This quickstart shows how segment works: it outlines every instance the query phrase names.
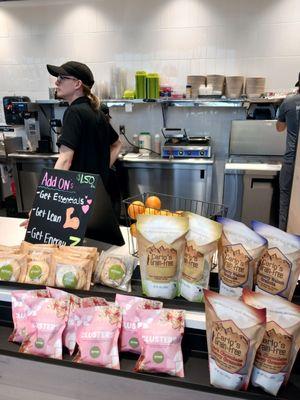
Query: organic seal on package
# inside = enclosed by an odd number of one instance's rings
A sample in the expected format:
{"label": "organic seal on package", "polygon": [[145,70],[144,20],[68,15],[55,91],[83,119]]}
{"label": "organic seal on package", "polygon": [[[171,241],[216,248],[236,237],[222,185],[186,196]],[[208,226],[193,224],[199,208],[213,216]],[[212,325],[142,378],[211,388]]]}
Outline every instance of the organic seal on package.
{"label": "organic seal on package", "polygon": [[23,282],[25,276],[27,264],[27,258],[25,254],[0,253],[0,281],[19,282]]}
{"label": "organic seal on package", "polygon": [[82,259],[59,255],[59,256],[55,254],[52,258],[53,269],[55,276],[55,286],[62,288],[73,289],[80,289],[89,290],[91,281],[92,271],[92,260],[88,259]]}
{"label": "organic seal on package", "polygon": [[300,236],[287,233],[272,226],[255,221],[253,221],[252,226],[255,232],[264,237],[268,242],[268,248],[263,254],[258,265],[255,291],[260,291],[272,295],[278,295],[287,299],[291,300],[293,296],[294,292],[300,272]]}
{"label": "organic seal on package", "polygon": [[223,226],[223,231],[219,247],[219,255],[218,259],[219,265],[219,271],[220,293],[226,295],[239,297],[242,293],[242,290],[245,286],[252,290],[255,271],[258,260],[265,249],[267,245],[267,241],[244,224],[227,218],[220,217],[217,219]]}
{"label": "organic seal on package", "polygon": [[135,371],[142,372],[163,373],[179,377],[184,377],[184,370],[181,343],[184,331],[184,311],[179,310],[162,309],[158,310],[139,310],[139,317],[142,322],[142,326],[139,331],[139,339],[141,346],[141,354],[135,366]]}
{"label": "organic seal on package", "polygon": [[68,312],[69,306],[67,301],[48,298],[36,298],[34,302],[31,305],[31,311],[28,315],[29,329],[19,350],[19,352],[53,358],[62,359],[62,334],[65,327],[68,316]]}
{"label": "organic seal on package", "polygon": [[181,273],[184,256],[185,242],[185,235],[188,230],[188,219],[184,217],[178,216],[138,215],[137,222],[137,238],[139,253],[139,259],[141,272],[143,293],[147,296],[171,299],[178,295],[178,286]]}
{"label": "organic seal on package", "polygon": [[140,354],[141,350],[139,341],[138,336],[138,332],[142,325],[139,314],[139,310],[148,309],[160,309],[163,307],[163,303],[159,301],[152,300],[131,296],[116,294],[115,302],[120,307],[122,315],[122,327],[120,336],[119,345],[120,351],[124,352],[126,351],[135,353]]}
{"label": "organic seal on package", "polygon": [[121,327],[121,314],[119,308],[113,305],[111,306],[93,307],[84,309],[80,309],[76,311],[78,318],[78,324],[76,332],[77,341],[79,348],[79,353],[75,356],[74,361],[80,363],[84,363],[115,369],[120,369],[118,346],[118,339]]}
{"label": "organic seal on package", "polygon": [[265,331],[266,315],[266,309],[259,309],[246,305],[241,301],[231,297],[224,296],[208,290],[204,289],[206,321],[207,344],[208,346],[210,381],[212,385],[217,387],[234,390],[247,389],[249,382],[255,356],[257,349],[261,343]]}
{"label": "organic seal on package", "polygon": [[222,225],[207,218],[191,213],[185,213],[183,214],[189,218],[189,230],[186,236],[186,245],[185,249],[182,276],[180,283],[180,295],[190,301],[196,301],[201,302],[203,299],[203,288],[208,288],[209,280],[213,257],[217,249],[217,244],[222,232]]}
{"label": "organic seal on package", "polygon": [[257,351],[256,355],[251,379],[251,383],[255,386],[260,386],[267,392],[276,395],[281,385],[287,383],[300,346],[300,306],[293,304],[286,300],[279,297],[275,298],[261,293],[254,292],[244,289],[242,298],[245,303],[256,308],[266,308],[267,312],[267,321],[266,330],[262,342]]}

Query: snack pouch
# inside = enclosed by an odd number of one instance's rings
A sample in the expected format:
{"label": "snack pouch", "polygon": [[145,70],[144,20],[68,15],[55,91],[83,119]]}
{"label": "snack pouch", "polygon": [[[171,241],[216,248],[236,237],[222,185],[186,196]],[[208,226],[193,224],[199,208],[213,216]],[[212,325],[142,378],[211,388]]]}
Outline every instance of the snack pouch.
{"label": "snack pouch", "polygon": [[25,276],[27,265],[27,256],[24,254],[2,253],[0,253],[0,281],[19,282],[23,282]]}
{"label": "snack pouch", "polygon": [[31,305],[32,307],[30,312],[28,315],[29,325],[30,323],[29,331],[24,339],[19,351],[23,353],[27,353],[40,356],[53,358],[62,359],[62,334],[65,327],[68,316],[68,312],[69,306],[67,301],[63,300],[58,300],[50,298],[36,298]]}
{"label": "snack pouch", "polygon": [[93,264],[93,273],[95,269],[99,258],[99,253],[97,248],[95,247],[81,246],[60,246],[58,250],[57,249],[58,255],[62,255],[70,257],[74,257],[87,258],[91,259]]}
{"label": "snack pouch", "polygon": [[232,297],[224,296],[214,292],[204,289],[207,340],[209,360],[210,383],[214,386],[221,388],[233,390],[246,390],[248,386],[255,356],[257,349],[261,343],[265,331],[266,315],[266,309],[257,309],[247,305],[241,301]]}
{"label": "snack pouch", "polygon": [[1,245],[0,243],[0,256],[1,254],[1,253],[5,253],[9,254],[7,253],[19,254],[20,252],[20,246],[13,246]]}
{"label": "snack pouch", "polygon": [[47,290],[18,290],[11,292],[12,306],[12,315],[14,327],[12,334],[8,337],[10,342],[21,343],[29,330],[29,322],[28,315],[30,314],[32,305],[36,298],[45,298],[49,297]]}
{"label": "snack pouch", "polygon": [[143,293],[148,297],[156,297],[170,299],[176,297],[179,293],[179,285],[184,257],[185,241],[185,235],[188,230],[188,221],[187,217],[175,216],[145,215],[138,215],[137,220],[137,240],[139,252],[139,260],[141,272],[142,284]]}
{"label": "snack pouch", "polygon": [[262,256],[258,264],[257,273],[257,277],[255,287],[255,291],[259,291],[267,294],[280,296],[291,301],[295,290],[300,272],[300,236],[287,233],[279,229],[257,221],[252,221],[252,227],[256,233],[264,237],[268,242],[268,247]]}
{"label": "snack pouch", "polygon": [[64,257],[54,254],[52,258],[53,265],[53,269],[55,276],[55,286],[60,288],[75,289],[85,290],[89,290],[91,282],[92,270],[92,260],[88,259],[84,259],[69,257]]}
{"label": "snack pouch", "polygon": [[94,273],[94,277],[93,281],[98,282],[106,286],[115,288],[127,292],[131,292],[131,280],[134,269],[136,265],[136,258],[130,255],[120,255],[115,252],[108,251],[101,253],[96,269]]}
{"label": "snack pouch", "polygon": [[121,352],[130,352],[140,354],[141,351],[138,332],[141,327],[142,323],[139,316],[139,310],[156,309],[160,309],[163,307],[163,303],[158,301],[140,298],[138,297],[116,294],[115,302],[120,308],[122,315],[122,325],[120,337],[119,342],[119,348]]}
{"label": "snack pouch", "polygon": [[218,217],[217,221],[223,224],[223,231],[219,245],[218,257],[219,277],[219,293],[225,295],[239,297],[242,295],[242,290],[245,286],[252,290],[255,271],[259,259],[267,245],[267,240],[254,232],[244,224],[227,218]]}
{"label": "snack pouch", "polygon": [[180,283],[180,295],[189,301],[200,302],[203,300],[203,288],[208,288],[209,280],[213,257],[217,250],[218,241],[222,232],[222,225],[207,218],[191,213],[184,213],[183,215],[188,217],[189,221],[189,230],[186,236],[186,242],[182,275]]}
{"label": "snack pouch", "polygon": [[53,274],[51,270],[52,266],[51,259],[51,255],[46,253],[41,252],[37,253],[33,252],[27,259],[27,269],[25,277],[24,282],[29,284],[50,285],[54,285],[53,278]]}
{"label": "snack pouch", "polygon": [[300,346],[300,306],[299,306],[279,297],[275,298],[262,293],[252,292],[244,288],[242,299],[248,305],[258,308],[266,308],[267,312],[267,319],[266,330],[262,342],[257,351],[251,378],[251,383],[255,386],[259,386],[267,392],[276,396],[281,385],[287,383]]}
{"label": "snack pouch", "polygon": [[51,288],[47,288],[52,298],[68,300],[69,302],[69,306],[68,319],[62,336],[63,344],[68,350],[70,355],[74,353],[76,345],[76,336],[77,320],[76,311],[81,308],[85,308],[97,306],[108,306],[106,300],[100,297],[93,297],[81,298],[58,289]]}
{"label": "snack pouch", "polygon": [[139,331],[139,339],[141,346],[141,354],[137,362],[134,370],[140,372],[163,373],[179,377],[184,377],[183,355],[182,354],[181,343],[184,331],[184,316],[185,312],[180,310],[159,309],[161,310],[139,310],[139,318],[143,321],[141,329]]}
{"label": "snack pouch", "polygon": [[77,319],[78,317],[76,334],[79,350],[74,359],[75,362],[95,365],[115,369],[120,369],[118,346],[118,339],[121,327],[121,315],[119,307],[113,305],[111,306],[99,306],[83,309],[81,308],[76,311]]}

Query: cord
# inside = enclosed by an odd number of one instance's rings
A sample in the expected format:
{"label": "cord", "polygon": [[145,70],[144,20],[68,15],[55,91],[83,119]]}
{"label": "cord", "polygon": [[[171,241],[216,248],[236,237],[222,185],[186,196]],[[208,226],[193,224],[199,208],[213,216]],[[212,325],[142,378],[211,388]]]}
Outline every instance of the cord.
{"label": "cord", "polygon": [[[130,142],[125,133],[122,133],[126,140],[132,147],[136,149],[140,149],[140,148],[131,142]],[[160,156],[161,156],[161,154],[151,149],[143,147],[143,149],[147,150],[151,152]]]}

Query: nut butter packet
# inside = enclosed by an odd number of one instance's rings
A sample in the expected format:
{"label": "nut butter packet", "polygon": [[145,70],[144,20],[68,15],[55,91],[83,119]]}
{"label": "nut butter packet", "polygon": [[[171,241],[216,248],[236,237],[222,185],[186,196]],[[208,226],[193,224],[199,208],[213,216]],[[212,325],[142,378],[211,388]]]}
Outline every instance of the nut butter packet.
{"label": "nut butter packet", "polygon": [[268,241],[268,247],[262,256],[258,264],[255,291],[259,291],[267,294],[280,296],[291,301],[295,290],[300,272],[300,236],[287,233],[277,228],[254,220],[252,223],[253,230],[263,237]]}
{"label": "nut butter packet", "polygon": [[137,220],[137,240],[139,252],[139,260],[141,272],[143,294],[149,297],[156,297],[170,299],[176,297],[179,293],[179,282],[181,274],[184,256],[185,242],[185,235],[188,230],[188,218],[179,216],[138,215]]}
{"label": "nut butter packet", "polygon": [[221,388],[233,390],[246,390],[248,386],[255,356],[257,349],[261,343],[265,331],[266,317],[266,310],[252,307],[235,298],[221,295],[211,291],[204,289],[207,340],[209,360],[210,383],[214,386]]}
{"label": "nut butter packet", "polygon": [[25,277],[24,282],[30,284],[36,284],[41,285],[54,284],[51,281],[51,277],[52,259],[51,254],[41,252],[35,253],[37,252],[32,252],[30,256],[28,256],[27,261],[27,268]]}
{"label": "nut butter packet", "polygon": [[164,306],[162,302],[133,296],[129,296],[118,294],[116,294],[115,302],[120,308],[122,315],[122,325],[120,337],[119,342],[119,347],[121,352],[130,352],[140,354],[141,350],[138,333],[142,325],[139,314],[139,310],[156,309],[160,309]]}
{"label": "nut butter packet", "polygon": [[252,289],[256,267],[260,257],[267,245],[267,240],[262,237],[258,234],[254,232],[244,224],[227,218],[219,217],[216,220],[223,225],[223,230],[219,247],[218,257],[219,277],[219,290],[220,294],[237,297],[242,296],[242,289],[245,287]]}
{"label": "nut butter packet", "polygon": [[36,298],[31,305],[31,309],[27,317],[29,323],[29,327],[25,337],[19,350],[19,352],[53,358],[62,359],[62,334],[65,327],[68,316],[68,312],[69,306],[68,301],[49,298]]}
{"label": "nut butter packet", "polygon": [[27,266],[27,258],[26,254],[0,253],[0,281],[15,282],[23,282],[25,277]]}
{"label": "nut butter packet", "polygon": [[60,246],[58,250],[58,254],[63,253],[61,254],[67,255],[73,257],[88,258],[92,259],[93,263],[93,273],[97,265],[97,263],[99,259],[99,253],[97,248],[95,247],[81,246]]}
{"label": "nut butter packet", "polygon": [[222,232],[222,225],[207,218],[191,213],[184,213],[183,216],[187,216],[189,220],[189,230],[186,236],[186,244],[185,248],[182,275],[180,283],[180,295],[190,301],[197,302],[203,301],[203,288],[208,288],[209,280],[213,257],[217,250],[218,242]]}
{"label": "nut butter packet", "polygon": [[74,289],[85,290],[89,290],[91,282],[92,270],[92,260],[88,259],[83,259],[64,256],[54,254],[52,258],[54,275],[55,276],[54,283],[55,286],[61,288]]}
{"label": "nut butter packet", "polygon": [[139,317],[142,322],[142,325],[138,333],[141,346],[141,354],[137,362],[134,371],[141,372],[162,373],[179,377],[184,377],[184,369],[181,343],[184,332],[185,312],[181,310],[161,309],[156,310],[138,310]]}
{"label": "nut butter packet", "polygon": [[252,292],[247,289],[243,289],[242,300],[249,305],[258,308],[266,308],[267,314],[267,319],[266,330],[262,342],[257,351],[251,378],[251,383],[255,386],[259,386],[267,392],[276,396],[282,384],[286,384],[288,380],[300,346],[300,306],[299,306],[279,297],[275,298],[262,293]]}
{"label": "nut butter packet", "polygon": [[83,363],[115,369],[120,369],[118,346],[118,339],[121,327],[121,315],[119,307],[113,305],[108,306],[92,307],[84,309],[79,309],[76,311],[77,319],[77,325],[76,334],[79,350],[73,361],[79,363]]}

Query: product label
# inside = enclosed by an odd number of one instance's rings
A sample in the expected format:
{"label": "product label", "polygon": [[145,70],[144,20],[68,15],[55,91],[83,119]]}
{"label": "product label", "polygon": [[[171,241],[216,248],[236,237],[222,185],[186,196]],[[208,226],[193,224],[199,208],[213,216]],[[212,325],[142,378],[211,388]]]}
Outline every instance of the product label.
{"label": "product label", "polygon": [[292,336],[290,335],[274,322],[272,321],[267,323],[266,331],[262,342],[257,351],[254,365],[258,368],[264,371],[275,374],[281,372],[287,366],[289,362],[292,344]]}
{"label": "product label", "polygon": [[203,277],[204,267],[204,258],[203,254],[199,251],[195,242],[193,241],[187,241],[184,257],[183,278],[188,281],[194,283],[201,281]]}
{"label": "product label", "polygon": [[278,248],[267,249],[263,255],[260,261],[258,266],[257,277],[257,286],[262,290],[271,294],[275,295],[280,293],[285,290],[288,284],[290,274],[292,266],[291,262],[284,256]]}
{"label": "product label", "polygon": [[245,366],[249,347],[249,340],[237,326],[230,320],[228,321],[221,321],[213,322],[212,325],[211,351],[211,355],[214,359],[218,367],[230,373],[237,373]]}
{"label": "product label", "polygon": [[161,241],[157,243],[150,246],[146,249],[147,255],[147,271],[148,279],[154,282],[169,282],[176,276],[177,268],[177,251],[165,242]]}
{"label": "product label", "polygon": [[238,287],[243,285],[247,282],[249,273],[249,265],[252,258],[241,244],[233,245],[224,246],[222,251],[223,263],[222,267],[220,269],[220,279],[227,285],[231,287]]}

